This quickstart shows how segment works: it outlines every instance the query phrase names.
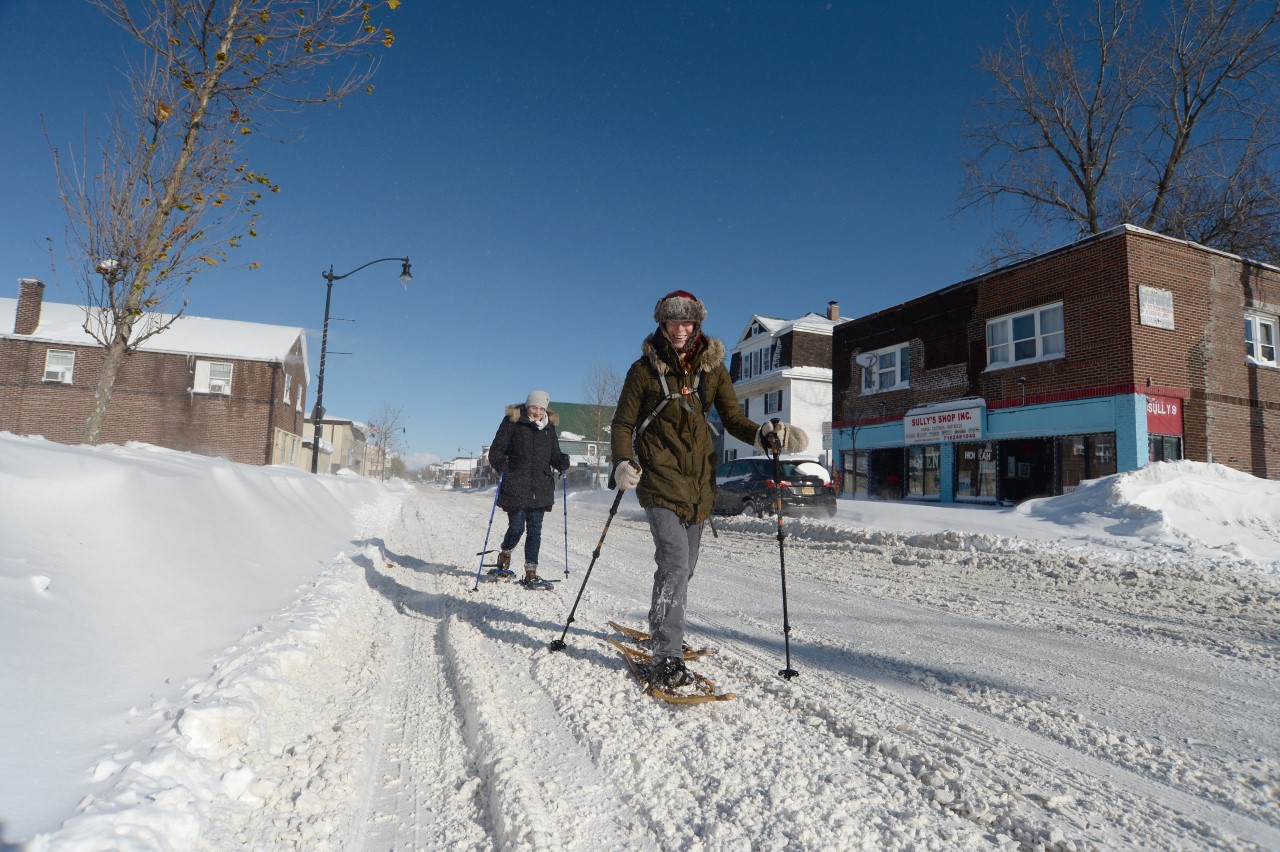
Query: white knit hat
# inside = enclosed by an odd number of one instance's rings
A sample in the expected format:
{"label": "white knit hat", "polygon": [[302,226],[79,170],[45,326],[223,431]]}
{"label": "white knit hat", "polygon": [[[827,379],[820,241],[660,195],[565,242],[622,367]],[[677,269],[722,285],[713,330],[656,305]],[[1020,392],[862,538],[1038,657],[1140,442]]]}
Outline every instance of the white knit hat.
{"label": "white knit hat", "polygon": [[526,407],[534,406],[544,408],[549,407],[550,398],[547,392],[539,390],[534,390],[529,393],[525,403]]}

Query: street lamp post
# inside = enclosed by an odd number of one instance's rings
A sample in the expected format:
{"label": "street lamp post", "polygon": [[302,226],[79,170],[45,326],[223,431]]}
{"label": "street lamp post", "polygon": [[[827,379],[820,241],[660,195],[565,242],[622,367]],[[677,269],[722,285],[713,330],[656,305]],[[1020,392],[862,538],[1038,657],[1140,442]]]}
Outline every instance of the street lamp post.
{"label": "street lamp post", "polygon": [[330,315],[331,296],[333,283],[349,276],[367,267],[381,262],[398,261],[402,263],[401,282],[405,287],[412,281],[409,257],[389,257],[371,261],[344,274],[334,275],[332,264],[328,271],[322,273],[327,285],[317,386],[316,399],[313,411],[313,447],[311,470],[313,474],[318,472],[318,460],[321,435],[321,421],[324,415],[323,398],[325,366]]}

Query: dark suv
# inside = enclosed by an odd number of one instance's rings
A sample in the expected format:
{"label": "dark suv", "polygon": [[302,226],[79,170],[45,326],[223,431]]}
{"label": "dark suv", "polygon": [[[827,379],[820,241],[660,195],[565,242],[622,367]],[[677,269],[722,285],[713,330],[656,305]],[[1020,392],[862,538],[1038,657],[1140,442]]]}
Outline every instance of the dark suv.
{"label": "dark suv", "polygon": [[[778,494],[779,483],[775,481],[773,461],[764,456],[732,460],[716,468],[717,490],[714,509],[719,514],[747,513],[758,517],[773,514]],[[784,516],[803,515],[819,515],[832,518],[836,513],[836,494],[829,474],[823,466],[813,459],[783,457],[780,461],[782,507]]]}

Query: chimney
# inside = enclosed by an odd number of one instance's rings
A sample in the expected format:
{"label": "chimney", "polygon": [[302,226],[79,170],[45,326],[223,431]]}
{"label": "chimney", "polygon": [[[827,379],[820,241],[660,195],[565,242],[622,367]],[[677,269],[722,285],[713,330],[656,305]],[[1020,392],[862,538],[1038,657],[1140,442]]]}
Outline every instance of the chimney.
{"label": "chimney", "polygon": [[835,301],[829,301],[826,315],[827,319],[833,321],[837,321],[840,319],[838,303]]}
{"label": "chimney", "polygon": [[32,335],[39,324],[42,305],[42,296],[45,285],[40,280],[32,278],[19,278],[20,287],[14,326],[14,334]]}

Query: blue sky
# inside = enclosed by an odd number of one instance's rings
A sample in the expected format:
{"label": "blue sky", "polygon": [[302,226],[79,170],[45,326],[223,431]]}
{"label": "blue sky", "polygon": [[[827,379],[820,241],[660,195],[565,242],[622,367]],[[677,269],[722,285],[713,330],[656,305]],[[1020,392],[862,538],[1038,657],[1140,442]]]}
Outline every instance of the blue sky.
{"label": "blue sky", "polygon": [[[367,420],[386,403],[404,407],[409,453],[450,457],[489,444],[506,406],[539,387],[559,401],[581,401],[588,368],[602,362],[623,375],[651,329],[653,303],[672,288],[690,289],[709,306],[705,331],[732,343],[753,312],[790,319],[837,301],[848,319],[969,278],[996,223],[984,211],[954,215],[963,177],[965,111],[989,84],[975,68],[980,46],[998,43],[1007,26],[1007,3],[734,2],[480,2],[476,0],[408,0],[389,19],[398,41],[383,57],[375,94],[286,117],[278,131],[289,143],[256,143],[250,161],[283,187],[261,205],[260,236],[236,257],[261,264],[257,271],[226,267],[199,276],[190,292],[189,314],[307,328],[314,380],[324,305],[324,269],[342,274],[374,258],[409,255],[416,281],[402,290],[396,263],[375,265],[335,284],[331,328],[324,403],[330,415]],[[76,302],[74,282],[51,274],[45,239],[64,230],[41,115],[55,144],[74,151],[103,130],[127,43],[87,2],[3,0],[5,155],[1,164],[0,296],[15,296],[19,276],[43,278],[48,300]]]}

